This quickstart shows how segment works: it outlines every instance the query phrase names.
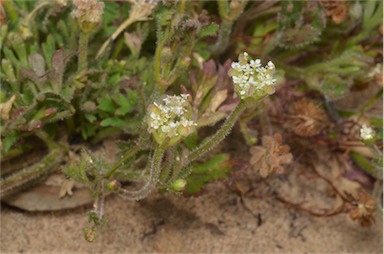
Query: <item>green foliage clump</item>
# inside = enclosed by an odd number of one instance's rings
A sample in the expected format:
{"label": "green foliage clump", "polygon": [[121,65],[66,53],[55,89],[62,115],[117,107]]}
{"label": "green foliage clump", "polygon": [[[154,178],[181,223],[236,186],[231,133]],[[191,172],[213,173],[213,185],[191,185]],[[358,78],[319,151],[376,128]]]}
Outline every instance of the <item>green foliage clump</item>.
{"label": "green foliage clump", "polygon": [[[330,142],[344,135],[337,126],[344,113],[362,118],[369,107],[382,96],[382,83],[368,103],[357,109],[335,109],[331,105],[354,90],[373,85],[380,68],[379,53],[383,42],[377,35],[380,23],[382,32],[382,1],[361,1],[338,3],[345,13],[337,18],[325,1],[258,1],[236,0],[210,1],[181,1],[131,0],[124,1],[78,0],[56,0],[22,1],[1,1],[0,12],[1,87],[0,91],[1,143],[2,162],[15,160],[31,152],[33,144],[39,144],[49,152],[35,165],[21,171],[2,173],[0,187],[2,196],[8,195],[48,175],[73,153],[73,145],[80,143],[83,148],[79,161],[69,163],[64,170],[66,176],[87,186],[95,199],[94,209],[89,215],[91,226],[85,230],[86,240],[94,241],[97,229],[105,223],[103,210],[104,196],[113,192],[125,198],[135,200],[144,198],[156,189],[196,195],[206,184],[227,178],[234,167],[230,152],[211,156],[211,151],[230,134],[236,122],[240,122],[240,131],[249,146],[257,143],[258,133],[247,125],[257,118],[261,133],[271,124],[260,102],[269,95],[271,103],[278,100],[278,95],[273,95],[280,86],[290,92],[286,98],[295,93],[310,94],[326,102],[327,109],[335,124],[318,124],[326,129],[307,133],[322,133],[324,139]],[[367,158],[355,151],[349,156],[370,174],[380,178],[375,172],[382,156],[375,143],[382,140],[382,135],[377,135],[371,144],[365,144],[375,151],[375,159]],[[92,156],[92,147],[111,137],[119,140],[119,158],[112,162]],[[377,133],[382,133],[382,119],[371,120]],[[142,187],[134,190],[127,188],[127,182],[143,182]],[[311,119],[310,112],[303,112],[295,123]],[[315,118],[306,123],[303,128],[309,128]],[[268,65],[261,68],[261,59]],[[292,89],[291,80],[298,84]],[[290,119],[296,118],[291,111]]]}

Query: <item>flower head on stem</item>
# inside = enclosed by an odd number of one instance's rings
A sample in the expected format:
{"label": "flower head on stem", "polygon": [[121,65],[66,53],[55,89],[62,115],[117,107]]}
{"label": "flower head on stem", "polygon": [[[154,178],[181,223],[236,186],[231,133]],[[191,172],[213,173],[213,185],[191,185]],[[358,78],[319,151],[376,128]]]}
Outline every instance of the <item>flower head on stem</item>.
{"label": "flower head on stem", "polygon": [[148,108],[148,114],[147,118],[148,128],[148,132],[152,134],[157,143],[162,146],[171,146],[177,143],[190,134],[194,130],[196,123],[190,119],[192,113],[192,109],[187,99],[189,95],[187,94],[183,94],[179,96],[170,96],[168,95],[162,99],[161,103],[157,103],[151,104]]}
{"label": "flower head on stem", "polygon": [[375,132],[372,128],[365,125],[363,125],[360,130],[360,136],[363,142],[367,142],[374,141],[375,137]]}
{"label": "flower head on stem", "polygon": [[274,78],[275,68],[274,64],[270,60],[265,67],[262,67],[260,59],[252,60],[246,52],[245,52],[239,56],[239,62],[233,62],[231,66],[233,68],[229,71],[229,75],[232,77],[236,94],[242,99],[250,97],[260,98],[268,94],[273,94],[275,91],[275,87],[276,79]]}
{"label": "flower head on stem", "polygon": [[103,15],[104,7],[104,3],[97,0],[73,0],[73,3],[75,7],[71,14],[73,17],[77,19],[80,29],[84,32],[89,32],[93,30],[101,21]]}

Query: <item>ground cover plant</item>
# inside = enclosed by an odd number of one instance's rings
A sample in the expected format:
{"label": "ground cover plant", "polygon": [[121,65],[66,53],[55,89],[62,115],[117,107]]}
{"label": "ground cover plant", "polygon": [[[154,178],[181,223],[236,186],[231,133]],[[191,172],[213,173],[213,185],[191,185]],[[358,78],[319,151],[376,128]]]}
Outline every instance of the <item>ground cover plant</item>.
{"label": "ground cover plant", "polygon": [[[60,198],[76,194],[76,184],[88,187],[95,204],[88,215],[90,226],[84,230],[85,239],[92,242],[108,219],[108,214],[104,214],[104,198],[113,193],[129,200],[143,199],[155,191],[173,192],[182,198],[203,193],[204,185],[219,180],[228,180],[239,174],[257,173],[263,184],[273,184],[274,179],[298,178],[303,175],[321,180],[327,187],[321,193],[329,192],[334,202],[328,207],[314,208],[299,200],[291,200],[286,192],[263,193],[295,209],[322,217],[347,214],[364,227],[373,224],[375,211],[382,212],[382,116],[382,77],[383,1],[240,1],[187,1],[123,0],[119,1],[73,0],[3,1],[0,6],[1,40],[1,79],[0,102],[1,124],[1,197],[6,201],[16,193],[25,192],[57,171],[67,177],[59,194]],[[104,140],[111,140],[120,147],[114,158],[105,158],[106,150],[95,154],[95,150]],[[223,147],[223,142],[233,129],[248,153],[237,153],[233,135]],[[242,195],[251,195],[253,182],[245,187],[238,182],[232,186]],[[332,169],[317,168],[321,160],[334,161]],[[247,167],[239,167],[239,162],[245,163]],[[304,165],[305,173],[297,169]]]}

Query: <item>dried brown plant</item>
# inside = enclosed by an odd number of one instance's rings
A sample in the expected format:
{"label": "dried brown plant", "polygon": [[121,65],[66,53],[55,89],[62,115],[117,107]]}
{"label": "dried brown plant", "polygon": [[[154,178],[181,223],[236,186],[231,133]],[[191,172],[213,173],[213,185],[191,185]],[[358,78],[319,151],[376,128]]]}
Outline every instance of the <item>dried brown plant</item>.
{"label": "dried brown plant", "polygon": [[266,177],[271,174],[279,174],[283,172],[284,166],[288,164],[292,161],[293,157],[291,153],[289,153],[290,147],[287,145],[282,145],[282,138],[281,134],[277,133],[273,136],[263,136],[262,141],[262,146],[254,146],[250,148],[250,152],[252,156],[250,160],[250,163],[254,169],[258,171],[262,177]]}
{"label": "dried brown plant", "polygon": [[343,22],[347,17],[348,15],[349,9],[346,3],[346,1],[334,0],[320,0],[320,2],[324,9],[325,9],[326,15],[330,17],[334,23],[339,24]]}
{"label": "dried brown plant", "polygon": [[362,227],[370,227],[374,221],[373,212],[374,214],[376,204],[375,200],[371,197],[365,192],[360,192],[357,198],[353,197],[351,202],[346,204],[347,209],[348,213],[352,220],[356,220]]}
{"label": "dried brown plant", "polygon": [[327,120],[327,116],[323,109],[314,101],[306,98],[302,98],[289,106],[288,111],[288,118],[285,123],[284,127],[291,130],[296,134],[303,137],[311,137],[317,135],[325,128]]}

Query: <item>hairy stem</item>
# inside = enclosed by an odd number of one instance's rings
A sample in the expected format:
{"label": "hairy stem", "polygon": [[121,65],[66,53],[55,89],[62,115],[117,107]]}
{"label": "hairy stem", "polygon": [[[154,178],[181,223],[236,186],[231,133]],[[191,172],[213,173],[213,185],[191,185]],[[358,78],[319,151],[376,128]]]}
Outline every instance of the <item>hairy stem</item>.
{"label": "hairy stem", "polygon": [[136,17],[133,17],[131,16],[121,24],[111,36],[102,46],[98,52],[96,56],[96,59],[100,57],[104,52],[110,43],[114,41],[125,29],[133,23],[137,21]]}
{"label": "hairy stem", "polygon": [[14,6],[14,5],[13,1],[2,1],[3,4],[8,16],[9,16],[12,22],[18,19],[19,17],[19,16]]}
{"label": "hairy stem", "polygon": [[86,33],[82,31],[80,32],[79,45],[79,52],[78,65],[78,69],[79,71],[87,68],[87,53],[88,47],[89,33]]}
{"label": "hairy stem", "polygon": [[217,42],[210,48],[212,49],[210,49],[213,55],[218,55],[222,53],[226,50],[228,46],[233,24],[233,21],[231,20],[223,20],[223,21],[220,27],[218,38]]}
{"label": "hairy stem", "polygon": [[39,162],[32,166],[9,176],[1,179],[0,182],[0,197],[2,197],[13,193],[21,189],[26,186],[30,185],[42,178],[49,175],[52,172],[57,169],[62,160],[64,154],[64,150],[60,148],[55,148]]}
{"label": "hairy stem", "polygon": [[158,180],[160,176],[161,170],[161,164],[163,156],[165,151],[161,148],[157,148],[155,151],[151,162],[149,179],[148,180],[144,186],[140,189],[135,191],[131,191],[121,188],[118,191],[121,197],[129,199],[132,200],[137,200],[145,198],[156,186]]}
{"label": "hairy stem", "polygon": [[105,179],[111,178],[118,169],[130,158],[142,149],[138,146],[134,146],[134,147],[127,151],[124,156],[120,161],[116,163],[114,167],[109,170],[104,176]]}
{"label": "hairy stem", "polygon": [[213,148],[225,138],[231,131],[234,125],[241,114],[246,108],[247,106],[247,101],[243,100],[242,100],[231,113],[222,126],[216,133],[205,141],[195,150],[189,155],[188,160],[189,163],[195,160],[200,157]]}

